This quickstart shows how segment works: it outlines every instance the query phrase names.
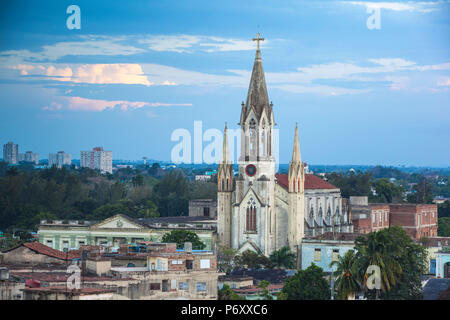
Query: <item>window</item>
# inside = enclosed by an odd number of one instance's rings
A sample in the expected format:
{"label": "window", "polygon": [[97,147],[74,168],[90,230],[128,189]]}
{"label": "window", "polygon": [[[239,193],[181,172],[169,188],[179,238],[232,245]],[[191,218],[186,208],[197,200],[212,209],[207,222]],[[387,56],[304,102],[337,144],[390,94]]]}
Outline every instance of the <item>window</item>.
{"label": "window", "polygon": [[183,260],[172,260],[172,264],[183,264]]}
{"label": "window", "polygon": [[321,250],[320,248],[316,248],[314,252],[314,261],[321,261]]}
{"label": "window", "polygon": [[177,286],[177,281],[174,279],[172,279],[171,282],[171,290],[176,290]]}
{"label": "window", "polygon": [[332,254],[332,261],[338,261],[339,259],[339,249],[333,249]]}
{"label": "window", "polygon": [[210,267],[210,259],[201,259],[200,262],[200,268],[203,269],[209,269]]}
{"label": "window", "polygon": [[161,288],[161,284],[159,283],[150,283],[150,290],[160,290]]}
{"label": "window", "polygon": [[46,240],[46,245],[52,248],[53,248],[53,240]]}
{"label": "window", "polygon": [[375,213],[372,213],[372,223],[375,223]]}
{"label": "window", "polygon": [[248,202],[248,206],[246,210],[246,231],[249,232],[255,232],[257,231],[256,222],[256,205],[255,201],[251,198],[250,199]]}
{"label": "window", "polygon": [[179,282],[178,285],[179,290],[188,290],[189,288],[189,286],[188,281],[184,281],[186,282]]}
{"label": "window", "polygon": [[210,215],[210,208],[208,207],[204,207],[203,210],[203,214],[205,217],[209,217]]}
{"label": "window", "polygon": [[196,284],[196,288],[197,292],[206,292],[206,282],[197,282]]}

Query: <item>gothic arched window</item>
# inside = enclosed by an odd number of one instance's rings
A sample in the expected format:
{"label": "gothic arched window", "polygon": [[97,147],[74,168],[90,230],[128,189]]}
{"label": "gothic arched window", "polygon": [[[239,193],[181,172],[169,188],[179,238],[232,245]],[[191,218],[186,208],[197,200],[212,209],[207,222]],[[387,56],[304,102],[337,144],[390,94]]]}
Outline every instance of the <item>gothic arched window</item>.
{"label": "gothic arched window", "polygon": [[323,215],[322,208],[319,209],[318,223],[320,227],[323,225]]}
{"label": "gothic arched window", "polygon": [[328,207],[327,214],[327,221],[328,225],[331,225],[331,211],[330,207]]}
{"label": "gothic arched window", "polygon": [[255,232],[257,231],[256,224],[256,205],[255,201],[251,198],[250,199],[247,204],[248,204],[246,211],[246,231],[249,232]]}

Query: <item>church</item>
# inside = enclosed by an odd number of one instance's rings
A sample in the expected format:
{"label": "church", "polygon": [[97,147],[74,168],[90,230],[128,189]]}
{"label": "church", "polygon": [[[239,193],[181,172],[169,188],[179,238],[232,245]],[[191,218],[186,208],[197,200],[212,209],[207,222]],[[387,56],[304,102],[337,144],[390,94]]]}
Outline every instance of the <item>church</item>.
{"label": "church", "polygon": [[227,129],[225,125],[222,158],[218,168],[217,231],[219,245],[235,249],[239,252],[250,250],[269,256],[272,252],[288,245],[294,253],[300,248],[303,237],[313,236],[327,232],[354,232],[346,205],[339,188],[306,171],[306,165],[301,159],[299,136],[297,125],[295,131],[292,156],[288,174],[277,174],[273,152],[274,105],[269,101],[259,44],[263,39],[258,36],[253,41],[257,41],[257,49],[250,81],[246,102],[241,105],[241,115],[239,125],[241,129],[241,146],[238,161],[239,170],[238,175],[234,177],[232,162],[229,156]]}

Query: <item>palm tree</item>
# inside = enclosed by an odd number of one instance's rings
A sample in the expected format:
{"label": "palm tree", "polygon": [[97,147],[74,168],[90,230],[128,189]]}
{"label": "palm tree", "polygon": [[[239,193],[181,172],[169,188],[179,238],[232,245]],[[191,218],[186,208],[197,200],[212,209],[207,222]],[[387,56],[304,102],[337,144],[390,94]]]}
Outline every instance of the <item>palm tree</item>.
{"label": "palm tree", "polygon": [[358,282],[358,262],[354,250],[348,250],[344,256],[339,256],[338,260],[331,262],[330,267],[336,266],[336,272],[338,276],[336,277],[335,288],[337,288],[337,298],[343,300],[353,300],[356,294],[360,289],[360,285]]}
{"label": "palm tree", "polygon": [[273,252],[270,256],[270,260],[275,267],[283,267],[288,269],[295,268],[296,266],[295,254],[291,252],[289,247],[285,246],[278,250]]}
{"label": "palm tree", "polygon": [[386,292],[390,291],[392,287],[396,285],[399,278],[402,272],[402,269],[399,263],[395,258],[396,250],[395,245],[384,230],[370,233],[367,236],[359,245],[357,256],[361,267],[359,269],[361,272],[364,288],[367,288],[367,280],[370,276],[366,271],[369,266],[374,265],[380,267],[380,287],[381,291]]}

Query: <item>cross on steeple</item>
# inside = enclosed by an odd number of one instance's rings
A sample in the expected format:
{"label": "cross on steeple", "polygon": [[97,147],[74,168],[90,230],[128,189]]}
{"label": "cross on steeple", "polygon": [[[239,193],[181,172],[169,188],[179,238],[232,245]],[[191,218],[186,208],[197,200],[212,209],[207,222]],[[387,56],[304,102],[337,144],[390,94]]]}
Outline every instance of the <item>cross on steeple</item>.
{"label": "cross on steeple", "polygon": [[257,41],[257,49],[259,52],[260,48],[260,43],[258,42],[263,41],[264,41],[264,38],[260,38],[260,34],[258,31],[257,36],[257,38],[254,38],[251,40],[256,41]]}

